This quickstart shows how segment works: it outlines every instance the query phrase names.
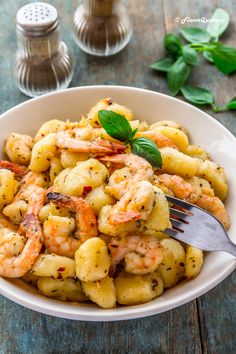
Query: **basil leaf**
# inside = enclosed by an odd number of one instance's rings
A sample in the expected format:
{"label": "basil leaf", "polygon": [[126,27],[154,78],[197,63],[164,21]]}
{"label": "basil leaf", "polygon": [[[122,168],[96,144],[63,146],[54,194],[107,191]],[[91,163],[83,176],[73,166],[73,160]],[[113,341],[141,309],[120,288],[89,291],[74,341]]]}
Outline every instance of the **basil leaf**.
{"label": "basil leaf", "polygon": [[129,122],[128,121],[125,117],[112,111],[106,110],[99,110],[98,115],[99,119],[102,126],[109,135],[115,139],[119,140],[123,142],[129,140],[132,133],[132,129]]}
{"label": "basil leaf", "polygon": [[192,65],[198,65],[199,63],[199,58],[197,52],[192,48],[188,46],[184,46],[183,49],[182,53],[185,63]]}
{"label": "basil leaf", "polygon": [[234,98],[230,100],[226,106],[228,109],[232,110],[236,110],[236,97],[234,97]]}
{"label": "basil leaf", "polygon": [[203,52],[203,55],[206,60],[212,63],[214,62],[212,57],[212,53],[211,52],[206,50],[206,51]]}
{"label": "basil leaf", "polygon": [[195,42],[200,42],[202,43],[209,42],[211,38],[210,34],[205,30],[200,28],[190,27],[182,28],[181,27],[180,31],[183,37],[188,41],[192,43]]}
{"label": "basil leaf", "polygon": [[161,168],[162,166],[162,159],[161,154],[156,145],[154,142],[146,138],[137,138],[131,141],[131,152],[146,159],[153,167],[157,168]]}
{"label": "basil leaf", "polygon": [[158,71],[167,72],[169,68],[173,65],[174,61],[171,57],[167,57],[162,59],[161,59],[157,61],[151,65],[151,68]]}
{"label": "basil leaf", "polygon": [[181,88],[181,92],[186,99],[191,102],[195,104],[202,105],[207,104],[211,104],[214,102],[214,98],[212,93],[208,90],[203,88],[190,86],[191,85],[186,85]]}
{"label": "basil leaf", "polygon": [[181,51],[182,45],[179,38],[175,35],[171,34],[167,34],[164,38],[164,47],[166,51],[166,52],[175,57],[177,57]]}
{"label": "basil leaf", "polygon": [[173,66],[169,69],[167,74],[168,86],[171,92],[174,96],[178,93],[180,89],[183,85],[187,79],[190,73],[190,68],[188,64],[186,64],[182,56],[178,58],[178,59]]}
{"label": "basil leaf", "polygon": [[138,128],[137,128],[133,130],[131,134],[129,139],[131,139],[129,140],[133,139],[136,134],[138,130]]}
{"label": "basil leaf", "polygon": [[219,70],[225,74],[229,74],[236,70],[236,49],[229,47],[221,45],[220,45],[218,46],[217,46],[211,50],[213,60],[215,65],[218,69]]}
{"label": "basil leaf", "polygon": [[212,37],[216,40],[221,36],[228,26],[230,21],[230,19],[229,15],[224,9],[218,8],[217,8],[213,14],[213,15],[210,20],[210,22],[207,28],[207,30],[211,36]]}

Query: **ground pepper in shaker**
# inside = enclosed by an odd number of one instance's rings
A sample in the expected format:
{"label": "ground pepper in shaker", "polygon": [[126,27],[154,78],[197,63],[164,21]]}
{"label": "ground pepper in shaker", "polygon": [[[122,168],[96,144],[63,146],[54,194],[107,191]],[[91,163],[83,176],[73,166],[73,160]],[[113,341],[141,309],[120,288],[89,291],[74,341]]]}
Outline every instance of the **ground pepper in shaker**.
{"label": "ground pepper in shaker", "polygon": [[42,2],[36,2],[25,5],[17,11],[16,21],[17,41],[18,47],[15,58],[14,65],[14,75],[16,84],[21,91],[27,95],[33,97],[56,90],[62,89],[68,87],[73,75],[73,61],[65,43],[61,41],[59,23],[57,11],[52,5]]}
{"label": "ground pepper in shaker", "polygon": [[123,49],[128,43],[132,35],[132,26],[128,15],[120,0],[83,0],[83,2],[76,11],[74,17],[74,23],[76,40],[80,48],[86,52],[93,55],[106,57],[117,53]]}

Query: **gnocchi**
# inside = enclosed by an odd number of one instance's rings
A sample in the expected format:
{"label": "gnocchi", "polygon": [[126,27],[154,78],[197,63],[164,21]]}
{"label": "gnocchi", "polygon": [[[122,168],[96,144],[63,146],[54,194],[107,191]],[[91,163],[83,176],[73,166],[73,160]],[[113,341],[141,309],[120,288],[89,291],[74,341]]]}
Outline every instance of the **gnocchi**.
{"label": "gnocchi", "polygon": [[109,205],[115,204],[115,202],[116,200],[109,194],[105,191],[105,187],[104,185],[100,185],[100,186],[94,189],[90,192],[88,194],[86,197],[86,201],[90,204],[96,215],[98,216],[101,210],[104,206]]}
{"label": "gnocchi", "polygon": [[185,152],[187,149],[189,145],[188,136],[182,131],[174,127],[167,126],[169,127],[163,126],[158,126],[152,129],[156,132],[158,132],[164,135],[172,141],[173,141],[175,145],[179,148],[180,151]]}
{"label": "gnocchi", "polygon": [[6,142],[5,151],[11,161],[18,164],[28,165],[30,161],[31,157],[31,153],[34,143],[33,139],[29,136],[20,134],[12,133],[8,138]]}
{"label": "gnocchi", "polygon": [[100,306],[100,307],[109,309],[110,308],[114,308],[116,304],[116,290],[114,284],[113,279],[107,275],[106,277],[100,280],[96,281],[82,282],[82,286],[83,290],[87,297]]}
{"label": "gnocchi", "polygon": [[42,125],[36,134],[34,138],[35,143],[36,142],[42,139],[46,136],[52,133],[55,133],[66,128],[66,123],[62,121],[56,119],[45,122],[43,125]]}
{"label": "gnocchi", "polygon": [[47,171],[50,166],[52,160],[55,156],[57,148],[56,145],[56,135],[52,133],[47,135],[43,138],[34,144],[36,145],[33,146],[32,153],[29,168],[33,171],[38,172],[42,172]]}
{"label": "gnocchi", "polygon": [[91,126],[96,128],[101,126],[99,120],[98,116],[98,112],[101,110],[108,110],[113,111],[123,116],[128,120],[133,120],[133,115],[132,111],[124,106],[118,104],[114,102],[109,98],[105,98],[107,99],[100,100],[89,112],[87,116],[87,121]]}
{"label": "gnocchi", "polygon": [[155,272],[147,275],[133,275],[126,273],[120,273],[115,280],[115,284],[117,297],[117,302],[122,305],[134,305],[144,303],[149,301],[156,297],[161,295],[164,289],[163,282],[158,272]]}
{"label": "gnocchi", "polygon": [[108,251],[108,249],[104,241],[97,237],[95,238],[91,238],[84,242],[75,253],[76,272],[76,276],[81,280],[86,282],[87,281],[96,281],[105,278],[108,273],[111,264],[111,260]]}
{"label": "gnocchi", "polygon": [[63,193],[70,195],[77,196],[82,196],[84,189],[84,187],[89,186],[95,188],[103,184],[107,179],[109,175],[107,168],[101,163],[95,159],[91,158],[87,160],[77,163],[76,167],[72,168],[73,169],[68,168],[64,170],[55,178],[53,186],[53,191]]}
{"label": "gnocchi", "polygon": [[185,276],[190,279],[193,278],[194,278],[200,273],[203,263],[203,251],[195,247],[188,245],[186,247],[185,272]]}
{"label": "gnocchi", "polygon": [[31,272],[34,275],[42,277],[51,277],[55,279],[63,279],[71,277],[75,277],[75,261],[69,258],[56,255],[57,254],[40,254],[35,262]]}
{"label": "gnocchi", "polygon": [[211,161],[204,161],[200,163],[198,171],[198,176],[199,176],[207,180],[208,180],[216,195],[217,196],[222,200],[226,198],[228,190],[228,187],[226,181],[226,177],[224,171],[224,169],[215,163]]}
{"label": "gnocchi", "polygon": [[162,158],[163,165],[162,166],[162,171],[165,172],[175,175],[178,175],[182,177],[187,178],[192,177],[197,175],[200,163],[200,161],[189,156],[172,148],[167,147],[165,148],[160,149]]}
{"label": "gnocchi", "polygon": [[88,300],[83,291],[82,290],[81,284],[79,280],[77,279],[72,278],[60,279],[53,279],[50,277],[40,277],[37,282],[37,286],[41,293],[48,297],[53,298],[64,301],[80,302],[84,302]]}
{"label": "gnocchi", "polygon": [[14,197],[16,187],[17,183],[15,180],[14,175],[11,171],[4,169],[0,169],[0,211],[7,205],[11,203]]}

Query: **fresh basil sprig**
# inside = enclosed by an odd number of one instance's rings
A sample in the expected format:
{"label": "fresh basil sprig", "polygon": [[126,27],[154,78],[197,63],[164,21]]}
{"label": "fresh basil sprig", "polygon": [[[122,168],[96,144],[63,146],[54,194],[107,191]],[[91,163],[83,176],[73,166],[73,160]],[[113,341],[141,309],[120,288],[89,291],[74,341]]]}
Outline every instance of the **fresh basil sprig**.
{"label": "fresh basil sprig", "polygon": [[214,100],[213,94],[208,90],[203,88],[190,86],[191,85],[186,85],[181,88],[181,92],[186,99],[192,103],[199,105],[213,104]]}
{"label": "fresh basil sprig", "polygon": [[123,142],[129,141],[130,138],[132,133],[132,129],[127,119],[121,115],[115,112],[107,110],[100,110],[98,114],[100,122],[103,127],[109,135],[113,138]]}
{"label": "fresh basil sprig", "polygon": [[221,106],[217,106],[215,103],[214,97],[212,92],[204,88],[191,86],[190,85],[186,85],[181,88],[181,92],[186,99],[190,102],[197,105],[211,105],[213,110],[217,113],[219,112],[223,112],[229,110],[236,110],[236,97],[232,99],[226,104]]}
{"label": "fresh basil sprig", "polygon": [[125,143],[125,145],[130,145],[132,153],[133,153],[144,158],[155,168],[162,168],[162,159],[161,154],[159,150],[154,142],[146,138],[135,138],[138,129],[137,128],[133,130],[128,120],[123,116],[113,111],[105,110],[99,110],[98,115],[99,119],[102,126],[104,128],[108,135],[117,140],[121,141]]}
{"label": "fresh basil sprig", "polygon": [[131,151],[135,154],[144,158],[154,167],[161,167],[162,163],[162,159],[160,151],[157,149],[156,144],[152,141],[146,138],[135,138],[137,139],[133,139],[130,143],[131,147]]}
{"label": "fresh basil sprig", "polygon": [[190,75],[193,66],[199,65],[199,54],[202,53],[203,57],[214,65],[218,70],[227,75],[236,71],[236,49],[223,45],[219,38],[227,28],[230,20],[229,15],[224,9],[217,8],[214,13],[206,29],[191,27],[182,27],[179,31],[188,44],[183,44],[178,36],[169,33],[164,38],[163,43],[167,56],[157,61],[151,65],[151,69],[166,73],[168,85],[170,92],[174,96],[181,92],[185,99],[192,103],[199,105],[207,104],[212,106],[213,110],[216,112],[235,109],[235,99],[223,106],[219,107],[214,103],[214,96],[212,92],[204,88],[185,85]]}
{"label": "fresh basil sprig", "polygon": [[190,73],[190,69],[189,65],[185,62],[183,57],[182,56],[177,59],[177,60],[171,67],[167,72],[168,86],[171,92],[174,96],[178,93],[180,89],[184,84],[188,77]]}

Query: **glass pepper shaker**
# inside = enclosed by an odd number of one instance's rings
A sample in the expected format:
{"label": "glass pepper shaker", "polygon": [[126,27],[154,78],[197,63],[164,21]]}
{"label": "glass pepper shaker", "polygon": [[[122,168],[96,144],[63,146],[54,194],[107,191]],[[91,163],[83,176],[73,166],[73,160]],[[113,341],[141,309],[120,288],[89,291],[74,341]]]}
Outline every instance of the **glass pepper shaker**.
{"label": "glass pepper shaker", "polygon": [[18,47],[15,58],[13,70],[16,84],[21,91],[27,95],[33,97],[52,91],[62,89],[68,87],[73,75],[73,65],[72,58],[65,43],[60,39],[60,30],[57,10],[50,4],[42,2],[34,2],[26,5],[19,9],[16,18],[17,23],[16,27]]}
{"label": "glass pepper shaker", "polygon": [[132,35],[132,26],[128,15],[122,5],[121,0],[83,0],[83,2],[76,11],[74,17],[74,23],[76,39],[78,44],[81,49],[90,54],[98,56],[109,56],[117,53],[123,49],[128,43]]}

